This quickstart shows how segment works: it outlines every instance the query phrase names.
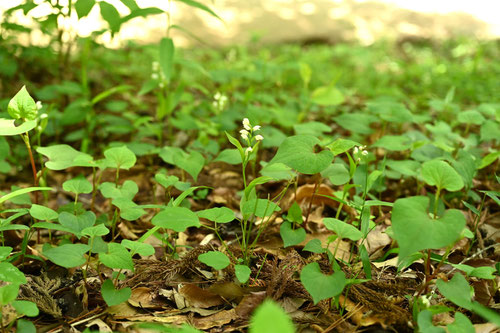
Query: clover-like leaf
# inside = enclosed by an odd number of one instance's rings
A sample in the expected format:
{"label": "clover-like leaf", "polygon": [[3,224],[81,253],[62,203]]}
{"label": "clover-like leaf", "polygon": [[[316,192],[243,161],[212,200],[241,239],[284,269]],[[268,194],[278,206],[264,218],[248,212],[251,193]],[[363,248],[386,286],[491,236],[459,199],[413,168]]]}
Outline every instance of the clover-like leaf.
{"label": "clover-like leaf", "polygon": [[401,260],[415,252],[427,249],[438,249],[452,244],[459,239],[466,223],[465,218],[461,211],[454,209],[447,210],[440,218],[434,219],[430,218],[427,210],[429,206],[429,198],[422,196],[413,197],[398,199],[394,204],[392,212],[392,227],[395,239],[398,243],[400,248],[399,256]]}
{"label": "clover-like leaf", "polygon": [[197,227],[201,226],[198,216],[190,210],[184,207],[166,207],[164,210],[160,211],[157,215],[153,217],[152,222],[155,225],[167,229],[173,230],[177,232],[181,232],[185,231],[188,227]]}
{"label": "clover-like leaf", "polygon": [[425,162],[422,166],[422,170],[421,172],[425,182],[430,185],[435,186],[439,189],[445,189],[451,192],[458,191],[464,187],[464,182],[460,176],[447,162],[439,160],[433,160]]}
{"label": "clover-like leaf", "polygon": [[313,136],[307,135],[299,135],[286,138],[279,147],[276,154],[270,163],[282,163],[299,172],[306,174],[313,174],[318,173],[326,169],[333,160],[334,154],[328,150],[322,150],[316,153],[316,149],[321,145],[319,139]]}
{"label": "clover-like leaf", "polygon": [[347,283],[345,275],[342,271],[338,271],[331,275],[326,275],[322,273],[319,265],[316,261],[305,266],[300,273],[301,282],[312,297],[315,304],[324,299],[327,299],[339,295],[342,291]]}
{"label": "clover-like leaf", "polygon": [[35,120],[37,116],[38,111],[37,106],[34,100],[30,95],[24,85],[15,96],[10,100],[8,105],[7,110],[10,116],[14,119]]}

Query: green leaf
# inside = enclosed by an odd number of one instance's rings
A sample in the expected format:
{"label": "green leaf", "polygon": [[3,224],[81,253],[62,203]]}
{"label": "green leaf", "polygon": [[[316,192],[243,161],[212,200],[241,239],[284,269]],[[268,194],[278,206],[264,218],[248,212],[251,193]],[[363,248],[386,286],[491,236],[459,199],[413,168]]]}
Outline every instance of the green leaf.
{"label": "green leaf", "polygon": [[328,230],[332,231],[342,239],[346,238],[355,241],[359,240],[363,237],[363,233],[358,229],[351,225],[334,218],[323,218],[323,222]]}
{"label": "green leaf", "polygon": [[118,32],[120,30],[121,20],[120,14],[114,6],[106,2],[102,1],[101,1],[97,4],[99,4],[102,18],[106,21],[109,25],[110,30],[114,33]]}
{"label": "green leaf", "polygon": [[162,14],[166,12],[161,9],[156,7],[148,7],[146,8],[139,8],[134,10],[128,15],[123,18],[122,19],[122,23],[126,22],[134,18],[139,17],[145,17],[151,15],[153,15]]}
{"label": "green leaf", "polygon": [[280,210],[280,207],[276,204],[266,199],[252,199],[243,203],[242,211],[243,217],[248,217],[253,214],[258,217],[263,217],[272,215],[273,212]]}
{"label": "green leaf", "polygon": [[132,254],[138,253],[139,255],[144,256],[149,256],[154,254],[155,250],[153,246],[152,245],[136,241],[133,241],[125,239],[121,242],[122,245],[131,250]]}
{"label": "green leaf", "polygon": [[454,209],[446,210],[443,216],[437,219],[431,219],[428,214],[427,210],[429,206],[429,197],[419,196],[406,198],[398,199],[394,204],[392,212],[392,227],[395,239],[398,243],[400,248],[399,258],[401,260],[415,252],[427,249],[437,249],[451,245],[459,239],[466,223],[465,218],[461,211]]}
{"label": "green leaf", "polygon": [[74,6],[77,13],[78,18],[80,19],[88,15],[94,6],[96,2],[95,0],[78,0],[75,4]]}
{"label": "green leaf", "polygon": [[136,0],[120,0],[131,12],[136,10],[139,9],[141,8],[137,5]]}
{"label": "green leaf", "polygon": [[75,194],[88,193],[92,192],[93,187],[91,183],[85,178],[81,175],[79,176],[74,178],[66,181],[63,183],[63,188],[65,191],[75,193]]}
{"label": "green leaf", "polygon": [[96,219],[96,215],[91,211],[87,211],[82,214],[76,215],[66,212],[61,212],[58,219],[59,223],[70,232],[74,233],[79,239],[82,235],[81,232],[86,228],[92,227],[95,223]]}
{"label": "green leaf", "polygon": [[385,135],[375,142],[371,147],[379,147],[387,150],[394,151],[403,151],[411,148],[411,141],[408,137],[401,135]]}
{"label": "green leaf", "polygon": [[292,222],[295,222],[300,224],[303,223],[302,211],[300,207],[296,201],[294,201],[290,207],[288,211],[287,219]]}
{"label": "green leaf", "polygon": [[251,269],[248,266],[244,265],[239,265],[239,264],[234,266],[235,272],[235,274],[237,278],[240,283],[245,284],[249,279],[251,273]]}
{"label": "green leaf", "polygon": [[227,223],[232,221],[235,219],[235,215],[233,211],[230,209],[226,207],[217,207],[215,208],[207,209],[200,211],[196,212],[196,213],[200,218],[204,218],[217,223]]}
{"label": "green leaf", "polygon": [[15,96],[10,100],[8,105],[7,110],[10,116],[14,119],[20,119],[32,121],[36,119],[38,111],[37,107],[35,102],[28,92],[24,85]]}
{"label": "green leaf", "polygon": [[108,243],[108,252],[99,254],[99,261],[109,268],[118,269],[126,269],[133,270],[134,266],[130,252],[122,245],[117,243]]}
{"label": "green leaf", "polygon": [[12,264],[8,262],[0,262],[0,281],[20,283],[26,283],[26,279],[24,274],[16,267]]}
{"label": "green leaf", "polygon": [[61,246],[53,248],[48,249],[43,251],[43,255],[47,257],[51,261],[56,264],[63,267],[68,268],[77,267],[83,265],[86,261],[83,255],[90,250],[89,246],[85,244],[66,244]]}
{"label": "green leaf", "polygon": [[463,111],[459,113],[457,118],[460,123],[471,124],[477,125],[481,125],[485,120],[484,116],[479,112],[475,110],[470,110],[466,111]]}
{"label": "green leaf", "polygon": [[265,300],[255,311],[250,321],[249,333],[295,333],[295,328],[291,319],[290,319],[282,308],[274,302],[270,300]]}
{"label": "green leaf", "polygon": [[177,232],[184,232],[187,228],[192,227],[200,227],[201,225],[198,217],[195,213],[188,209],[183,207],[167,207],[152,218],[153,225],[158,226],[165,229],[169,229],[173,230]]}
{"label": "green leaf", "polygon": [[323,106],[333,106],[338,105],[343,103],[345,99],[344,96],[340,90],[333,86],[323,86],[315,89],[311,95],[312,102]]}
{"label": "green leaf", "polygon": [[91,155],[80,152],[76,150],[70,146],[65,144],[60,145],[55,145],[48,147],[39,147],[35,150],[39,153],[45,156],[50,160],[45,163],[45,165],[48,169],[55,170],[61,170],[66,169],[72,167],[89,167],[96,166]]}
{"label": "green leaf", "polygon": [[132,292],[131,288],[126,287],[119,290],[116,290],[111,280],[107,279],[101,286],[101,293],[103,298],[108,306],[112,306],[120,304],[128,300],[131,296]]}
{"label": "green leaf", "polygon": [[362,145],[358,142],[346,139],[338,138],[333,142],[327,145],[326,147],[331,150],[334,155],[338,155],[343,153],[347,151],[356,146],[360,146]]}
{"label": "green leaf", "polygon": [[8,119],[0,118],[0,135],[3,136],[10,136],[19,135],[27,132],[36,127],[37,122],[36,120],[26,121],[21,124],[22,125],[16,126],[15,124],[15,120],[13,119]]}
{"label": "green leaf", "polygon": [[316,136],[322,134],[327,133],[332,131],[332,128],[321,122],[312,121],[310,122],[299,124],[295,124],[293,127],[296,135],[309,135]]}
{"label": "green leaf", "polygon": [[0,261],[4,261],[10,254],[12,252],[13,248],[8,246],[0,246]]}
{"label": "green leaf", "polygon": [[260,177],[258,177],[252,180],[247,186],[244,191],[245,197],[245,198],[249,198],[250,194],[254,188],[258,185],[264,184],[272,180],[272,178],[264,176]]}
{"label": "green leaf", "polygon": [[14,301],[16,298],[19,292],[19,284],[15,283],[6,285],[0,287],[0,306],[6,305]]}
{"label": "green leaf", "polygon": [[198,260],[203,263],[217,270],[220,270],[226,268],[230,263],[230,261],[228,257],[224,253],[217,251],[209,251],[198,256]]}
{"label": "green leaf", "polygon": [[446,298],[455,304],[461,307],[466,309],[471,310],[472,306],[472,300],[471,302],[472,292],[472,288],[471,288],[463,275],[459,273],[455,273],[452,279],[447,282],[440,279],[436,283],[439,290]]}
{"label": "green leaf", "polygon": [[449,164],[444,161],[438,160],[432,160],[425,162],[422,166],[422,170],[421,172],[425,182],[430,185],[435,186],[439,189],[445,189],[451,192],[458,191],[464,187],[464,183],[461,177]]}
{"label": "green leaf", "polygon": [[122,185],[117,187],[116,184],[109,182],[105,182],[100,185],[99,188],[102,194],[105,198],[109,198],[113,199],[122,198],[132,200],[138,192],[138,185],[134,181],[130,180],[126,180]]}
{"label": "green leaf", "polygon": [[170,188],[168,187],[175,185],[178,181],[179,183],[179,178],[175,176],[172,175],[168,176],[162,173],[158,173],[156,174],[155,175],[155,179],[159,184],[165,188]]}
{"label": "green leaf", "polygon": [[451,333],[475,333],[476,331],[473,324],[471,322],[465,315],[459,312],[455,312],[455,321],[447,326],[448,332]]}
{"label": "green leaf", "polygon": [[321,172],[321,176],[325,178],[328,178],[333,185],[337,185],[337,186],[346,184],[350,179],[350,174],[344,164],[339,163],[335,163],[330,165],[327,168]]}
{"label": "green leaf", "polygon": [[11,304],[16,310],[19,314],[25,315],[31,317],[35,317],[39,315],[39,310],[36,304],[30,301],[22,300],[16,300],[11,303]]}
{"label": "green leaf", "polygon": [[36,219],[44,221],[53,221],[58,219],[59,214],[53,210],[47,207],[35,204],[32,204],[31,208],[29,210],[31,216]]}
{"label": "green leaf", "polygon": [[427,310],[422,310],[418,315],[417,323],[418,323],[419,332],[424,333],[446,333],[446,332],[443,328],[434,326],[432,322],[432,318],[433,314],[431,311]]}
{"label": "green leaf", "polygon": [[30,321],[23,319],[18,319],[17,322],[17,332],[22,333],[36,333],[36,326]]}
{"label": "green leaf", "polygon": [[173,77],[173,71],[174,57],[175,49],[173,41],[171,38],[162,38],[160,42],[159,51],[160,58],[159,59],[160,66],[168,82]]}
{"label": "green leaf", "polygon": [[216,162],[223,162],[234,165],[242,163],[241,156],[238,150],[239,149],[223,149],[219,154],[213,161]]}
{"label": "green leaf", "polygon": [[419,162],[412,160],[387,160],[386,165],[391,169],[396,171],[405,176],[414,177],[416,177],[418,174],[417,170],[419,169],[421,165]]}
{"label": "green leaf", "polygon": [[476,277],[480,278],[481,279],[495,279],[495,276],[492,274],[496,272],[496,269],[493,267],[486,266],[478,267],[474,267],[464,264],[452,264],[452,266],[456,268],[465,272],[466,272],[467,276]]}
{"label": "green leaf", "polygon": [[81,234],[92,238],[92,237],[103,236],[108,234],[109,233],[109,229],[103,224],[102,223],[95,226],[84,228],[81,232]]}
{"label": "green leaf", "polygon": [[323,248],[320,240],[315,238],[315,239],[310,240],[304,247],[303,250],[315,253],[321,253],[325,252],[325,249]]}
{"label": "green leaf", "polygon": [[217,18],[221,21],[223,21],[221,17],[220,17],[213,11],[210,8],[203,4],[197,1],[191,0],[176,0],[178,1],[187,4],[187,5],[192,7],[197,8],[204,11]]}
{"label": "green leaf", "polygon": [[490,153],[483,157],[479,166],[478,169],[481,169],[486,167],[500,158],[500,151],[498,151]]}
{"label": "green leaf", "polygon": [[273,164],[268,163],[265,167],[262,168],[260,172],[262,176],[265,176],[270,178],[276,181],[285,180],[290,180],[296,176],[296,173],[289,167],[282,163],[271,163]]}
{"label": "green leaf", "polygon": [[305,266],[300,273],[300,278],[302,283],[313,299],[314,304],[317,304],[319,301],[340,295],[342,291],[347,283],[344,273],[342,271],[338,271],[331,275],[326,275],[321,272],[319,264],[316,261]]}
{"label": "green leaf", "polygon": [[184,170],[193,177],[194,180],[197,181],[197,177],[200,172],[203,168],[205,160],[202,154],[196,151],[193,151],[189,153],[183,152],[178,154],[174,154],[173,159],[175,165]]}
{"label": "green leaf", "polygon": [[125,146],[120,147],[116,147],[108,149],[103,153],[106,158],[107,166],[110,167],[120,169],[129,169],[135,165],[137,159],[134,153],[130,149]]}
{"label": "green leaf", "polygon": [[291,246],[297,245],[304,241],[306,237],[306,230],[300,227],[296,229],[292,229],[292,223],[288,222],[289,221],[285,221],[281,224],[280,229],[280,234],[283,241],[284,245],[285,248]]}
{"label": "green leaf", "polygon": [[328,150],[315,151],[316,147],[320,146],[320,140],[313,136],[303,135],[298,136],[292,136],[285,139],[280,146],[276,154],[270,163],[282,163],[304,174],[313,174],[318,173],[326,169],[333,160],[334,154]]}

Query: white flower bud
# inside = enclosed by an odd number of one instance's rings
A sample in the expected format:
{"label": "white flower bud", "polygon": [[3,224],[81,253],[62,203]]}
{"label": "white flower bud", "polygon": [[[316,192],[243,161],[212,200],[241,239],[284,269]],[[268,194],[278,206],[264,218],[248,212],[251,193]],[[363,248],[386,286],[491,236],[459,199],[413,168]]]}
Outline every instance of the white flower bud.
{"label": "white flower bud", "polygon": [[357,146],[356,146],[353,151],[353,154],[357,154],[359,150]]}
{"label": "white flower bud", "polygon": [[361,154],[365,156],[368,155],[368,151],[364,150],[363,150]]}
{"label": "white flower bud", "polygon": [[40,120],[42,120],[48,117],[48,114],[47,113],[43,113],[39,116]]}
{"label": "white flower bud", "polygon": [[153,80],[158,80],[159,77],[157,73],[153,73],[152,72],[151,77]]}
{"label": "white flower bud", "polygon": [[43,106],[41,101],[37,101],[36,104],[37,111],[41,110]]}
{"label": "white flower bud", "polygon": [[250,123],[248,118],[244,118],[242,122],[243,126],[246,130],[250,131],[251,129]]}
{"label": "white flower bud", "polygon": [[255,140],[260,141],[262,141],[264,139],[262,135],[256,135],[255,138]]}
{"label": "white flower bud", "polygon": [[245,154],[247,156],[249,156],[247,155],[253,151],[252,147],[248,147],[247,149],[246,147]]}
{"label": "white flower bud", "polygon": [[255,131],[259,131],[261,127],[260,125],[257,125],[253,127],[252,130]]}
{"label": "white flower bud", "polygon": [[153,71],[158,71],[159,69],[159,63],[157,61],[153,61],[155,62],[152,62],[152,67]]}
{"label": "white flower bud", "polygon": [[249,139],[248,138],[249,132],[246,130],[242,130],[240,131],[241,137],[245,140]]}

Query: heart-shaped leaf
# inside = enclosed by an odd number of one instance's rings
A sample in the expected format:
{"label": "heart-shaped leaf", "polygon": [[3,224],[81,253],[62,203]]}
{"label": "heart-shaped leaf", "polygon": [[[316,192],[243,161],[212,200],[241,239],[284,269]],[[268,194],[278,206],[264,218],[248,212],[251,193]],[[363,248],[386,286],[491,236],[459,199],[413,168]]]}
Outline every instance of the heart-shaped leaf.
{"label": "heart-shaped leaf", "polygon": [[319,264],[316,261],[305,266],[300,273],[301,282],[312,297],[315,304],[324,299],[327,299],[339,295],[342,291],[347,283],[344,273],[342,271],[338,271],[331,275],[326,275],[321,272]]}
{"label": "heart-shaped leaf", "polygon": [[271,300],[265,300],[255,311],[250,322],[249,333],[292,333],[296,331],[292,321],[281,307]]}
{"label": "heart-shaped leaf", "polygon": [[132,293],[131,288],[125,288],[118,290],[114,287],[113,283],[109,278],[101,285],[101,293],[103,298],[108,306],[112,306],[117,305],[126,301],[129,299]]}
{"label": "heart-shaped leaf", "polygon": [[113,199],[120,198],[125,198],[131,201],[138,192],[138,186],[134,181],[130,180],[126,180],[122,185],[117,187],[116,184],[109,182],[105,182],[100,185],[99,188],[102,194],[105,198],[109,198]]}
{"label": "heart-shaped leaf", "polygon": [[32,205],[29,211],[31,216],[39,220],[46,221],[52,221],[57,219],[58,217],[58,213],[51,209],[47,207],[35,204],[32,204]]}
{"label": "heart-shaped leaf", "polygon": [[311,100],[315,103],[320,105],[329,106],[342,104],[344,101],[344,95],[336,87],[332,86],[324,86],[318,88],[314,90],[311,96]]}
{"label": "heart-shaped leaf", "polygon": [[106,159],[106,164],[108,167],[120,169],[129,169],[135,165],[136,161],[136,157],[134,153],[130,149],[125,146],[120,147],[116,147],[108,149],[103,153]]}
{"label": "heart-shaped leaf", "polygon": [[147,212],[134,202],[127,198],[119,197],[112,200],[112,204],[120,209],[120,216],[124,219],[131,221],[136,220],[145,214]]}
{"label": "heart-shaped leaf", "polygon": [[266,199],[253,199],[243,203],[242,211],[243,217],[248,217],[253,214],[258,217],[263,217],[272,215],[273,212],[280,210],[280,207],[276,204]]}
{"label": "heart-shaped leaf", "polygon": [[281,224],[280,229],[280,234],[283,241],[284,245],[285,248],[291,246],[299,244],[306,239],[306,231],[302,228],[300,227],[296,229],[292,229],[292,223],[288,222],[289,221],[285,221]]}
{"label": "heart-shaped leaf", "polygon": [[346,238],[351,240],[356,241],[362,238],[363,234],[360,230],[351,225],[334,218],[324,218],[323,223],[325,224],[326,228],[332,231],[342,239]]}
{"label": "heart-shaped leaf", "polygon": [[77,267],[83,265],[86,261],[83,255],[89,251],[90,247],[85,244],[65,244],[58,247],[48,249],[43,251],[43,255],[47,257],[51,261],[56,264],[63,267],[68,268]]}
{"label": "heart-shaped leaf", "polygon": [[105,265],[110,268],[119,269],[126,269],[133,270],[134,266],[130,252],[122,245],[117,243],[112,243],[112,242],[108,244],[108,252],[99,254],[99,260]]}
{"label": "heart-shaped leaf", "polygon": [[198,217],[195,213],[188,209],[184,207],[168,207],[153,217],[152,222],[155,225],[167,229],[173,230],[177,232],[181,232],[185,231],[188,227],[200,227],[201,225]]}
{"label": "heart-shaped leaf", "polygon": [[66,191],[74,193],[78,195],[78,194],[83,193],[90,193],[92,190],[92,184],[85,178],[81,175],[77,177],[69,180],[68,180],[63,183],[63,189]]}
{"label": "heart-shaped leaf", "polygon": [[25,283],[26,283],[26,279],[24,274],[16,267],[12,264],[8,262],[0,262],[0,281],[8,282]]}
{"label": "heart-shaped leaf", "polygon": [[235,219],[235,215],[233,211],[230,209],[226,207],[217,207],[215,208],[207,209],[200,211],[196,212],[196,213],[199,217],[204,218],[217,223],[227,223],[232,221]]}
{"label": "heart-shaped leaf", "polygon": [[230,261],[228,257],[224,253],[217,251],[209,251],[207,252],[199,255],[198,258],[199,261],[217,270],[220,270],[226,268],[230,263]]}
{"label": "heart-shaped leaf", "polygon": [[445,189],[451,192],[458,191],[464,187],[464,182],[460,176],[447,162],[439,160],[433,160],[425,162],[422,166],[422,170],[421,172],[425,182],[430,185],[435,186],[440,190]]}
{"label": "heart-shaped leaf", "polygon": [[103,236],[109,233],[109,229],[103,224],[98,224],[98,225],[86,228],[82,230],[81,234],[87,236],[92,237]]}
{"label": "heart-shaped leaf", "polygon": [[74,167],[78,166],[83,167],[91,167],[96,165],[93,161],[93,156],[80,152],[76,150],[70,146],[65,144],[64,144],[47,147],[40,147],[36,149],[37,152],[45,156],[50,160],[45,163],[45,165],[48,169],[55,170],[62,170],[70,167]]}
{"label": "heart-shaped leaf", "polygon": [[462,274],[457,273],[447,282],[440,279],[436,282],[438,288],[441,293],[449,300],[455,304],[463,308],[470,310],[472,307],[472,303],[471,299],[472,295],[472,290],[469,284],[465,278]]}
{"label": "heart-shaped leaf", "polygon": [[14,119],[34,120],[37,116],[38,110],[37,106],[35,102],[28,92],[24,85],[15,96],[10,100],[8,105],[7,110],[10,116]]}
{"label": "heart-shaped leaf", "polygon": [[84,213],[76,216],[70,213],[66,212],[61,212],[58,219],[60,224],[70,232],[74,233],[78,238],[81,237],[81,231],[88,227],[92,227],[95,223],[96,217],[94,213],[90,211],[87,211]]}
{"label": "heart-shaped leaf", "polygon": [[15,120],[13,119],[8,119],[0,118],[0,135],[3,136],[10,136],[19,135],[25,133],[29,131],[35,127],[37,123],[36,120],[28,121],[22,123],[21,125],[17,126],[15,124]]}
{"label": "heart-shaped leaf", "polygon": [[197,177],[200,172],[204,166],[205,160],[202,155],[198,151],[193,151],[189,153],[183,152],[179,154],[175,154],[173,158],[174,160],[174,164],[185,171],[192,176],[195,181],[197,181]]}
{"label": "heart-shaped leaf", "polygon": [[313,174],[318,173],[326,169],[333,160],[334,154],[328,150],[322,150],[316,153],[315,149],[320,145],[320,140],[314,136],[304,135],[299,135],[286,138],[279,147],[276,154],[270,163],[282,163],[299,172],[306,174]]}
{"label": "heart-shaped leaf", "polygon": [[235,265],[234,268],[235,270],[235,274],[239,282],[243,284],[247,282],[249,279],[251,272],[250,268],[248,266],[244,265]]}
{"label": "heart-shaped leaf", "polygon": [[399,256],[401,260],[415,252],[427,249],[437,249],[451,245],[458,240],[466,223],[464,215],[458,210],[452,209],[445,211],[444,215],[437,219],[430,218],[427,210],[429,206],[429,198],[421,196],[399,199],[394,204],[392,214],[392,226],[394,237],[398,243],[400,248]]}
{"label": "heart-shaped leaf", "polygon": [[121,244],[127,248],[130,249],[133,254],[137,253],[141,255],[142,256],[148,256],[152,255],[156,252],[155,251],[152,245],[145,243],[144,243],[137,241],[133,241],[126,239],[122,240]]}

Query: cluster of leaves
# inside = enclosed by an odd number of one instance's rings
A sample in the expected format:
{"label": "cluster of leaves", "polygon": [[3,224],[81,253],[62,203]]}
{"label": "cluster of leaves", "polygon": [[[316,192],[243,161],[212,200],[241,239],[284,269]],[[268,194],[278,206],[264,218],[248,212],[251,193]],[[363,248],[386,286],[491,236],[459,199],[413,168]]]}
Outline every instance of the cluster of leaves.
{"label": "cluster of leaves", "polygon": [[[146,241],[156,236],[169,256],[178,256],[178,234],[205,228],[215,235],[220,249],[199,254],[198,261],[218,271],[231,267],[239,284],[246,285],[252,277],[253,251],[262,235],[271,231],[280,216],[279,233],[285,249],[293,247],[328,258],[328,272],[313,260],[305,265],[297,276],[315,304],[332,298],[331,307],[343,308],[339,297],[353,285],[372,279],[373,260],[368,249],[368,236],[390,216],[390,226],[383,231],[395,242],[385,250],[384,259],[397,255],[397,272],[423,261],[426,275],[416,295],[412,295],[413,321],[422,332],[444,331],[432,324],[433,315],[454,310],[439,303],[435,289],[453,304],[500,326],[500,315],[473,299],[468,281],[460,272],[437,278],[442,266],[450,264],[449,254],[462,252],[463,262],[452,267],[470,278],[497,286],[500,265],[474,267],[463,263],[470,256],[492,254],[482,241],[480,227],[499,206],[500,104],[498,100],[498,50],[493,43],[464,40],[420,46],[406,43],[395,46],[382,43],[367,47],[343,44],[304,49],[297,45],[263,48],[239,46],[224,50],[177,50],[168,35],[154,46],[129,46],[129,50],[107,50],[90,39],[80,45],[82,51],[61,64],[65,77],[46,71],[43,84],[25,81],[31,73],[9,73],[10,63],[25,69],[32,60],[24,56],[31,48],[23,48],[5,40],[0,56],[1,87],[23,81],[42,103],[36,103],[25,87],[11,92],[5,89],[0,92],[0,175],[10,187],[0,199],[0,229],[2,245],[9,241],[8,232],[23,235],[20,244],[0,247],[0,306],[13,306],[19,316],[38,316],[36,304],[16,298],[27,277],[13,263],[49,262],[65,268],[81,268],[86,282],[89,272],[98,272],[102,299],[110,307],[127,301],[133,291],[119,282],[134,274],[134,256],[154,256],[155,248]],[[242,187],[237,189],[238,206],[222,205],[208,209],[203,202],[214,185],[197,181],[217,162],[229,169],[241,165]],[[161,13],[157,8],[139,8],[134,1],[122,1],[131,11],[123,19],[109,3],[80,0],[74,4],[79,19],[87,15],[96,4],[113,34],[130,18]],[[311,206],[318,196],[337,203],[334,213],[321,219],[321,229],[330,233],[325,243],[315,238],[303,244],[310,229]],[[263,327],[278,318],[283,332],[294,331],[289,320],[273,303],[265,303],[256,311],[250,327],[253,332],[264,332]],[[123,178],[142,167],[147,182],[165,194],[160,200],[155,194],[139,201],[141,182]],[[152,223],[137,240],[126,239],[118,226],[125,221]],[[297,199],[287,206],[282,198],[305,182],[315,186],[304,207]],[[470,318],[456,311],[455,322],[446,326],[449,332],[474,331]],[[221,224],[239,224],[240,232],[235,241],[221,237]],[[42,29],[61,15],[71,15],[72,1],[67,9],[60,6],[42,22]],[[353,257],[348,259],[337,255],[342,239],[353,243]],[[71,203],[54,205],[50,200],[57,188],[72,198]],[[19,189],[21,176],[31,166],[34,186]],[[210,9],[195,1],[182,1],[216,16]],[[18,328],[34,329],[31,321],[18,320]],[[37,6],[25,4],[11,9],[28,12]],[[59,184],[50,182],[63,171],[68,176]],[[6,20],[1,29],[21,29]],[[230,241],[238,243],[241,255],[231,250]],[[279,193],[272,198],[269,187],[281,186]],[[18,134],[27,149],[18,149]],[[348,275],[354,268],[359,262],[363,269]],[[323,185],[333,190],[326,194],[320,191]],[[73,73],[71,63],[81,65]],[[110,204],[96,208],[102,200]],[[40,234],[48,239],[41,245]],[[240,129],[241,139],[233,134]]]}

